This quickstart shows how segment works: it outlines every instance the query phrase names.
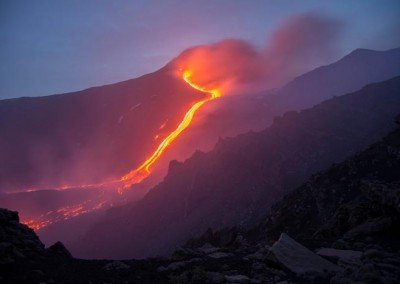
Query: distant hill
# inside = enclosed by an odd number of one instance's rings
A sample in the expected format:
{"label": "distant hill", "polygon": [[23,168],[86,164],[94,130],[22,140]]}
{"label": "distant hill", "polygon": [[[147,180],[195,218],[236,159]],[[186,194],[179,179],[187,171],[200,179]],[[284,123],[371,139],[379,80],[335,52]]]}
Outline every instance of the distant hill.
{"label": "distant hill", "polygon": [[168,252],[175,246],[194,236],[202,233],[209,227],[216,228],[237,225],[244,227],[250,226],[259,220],[269,205],[290,190],[301,184],[312,173],[327,167],[332,163],[341,161],[379,139],[394,127],[393,119],[400,111],[400,76],[387,81],[369,85],[356,92],[331,99],[300,113],[290,112],[281,117],[276,118],[272,126],[259,133],[250,133],[230,139],[224,139],[217,144],[214,150],[208,153],[198,153],[183,163],[172,162],[167,176],[164,181],[149,192],[144,199],[134,204],[111,209],[105,217],[87,233],[86,237],[70,245],[72,252],[81,257],[115,258],[140,257]]}
{"label": "distant hill", "polygon": [[276,92],[272,101],[276,103],[277,108],[282,111],[304,109],[312,106],[332,97],[355,91],[370,83],[378,82],[400,75],[400,48],[396,48],[385,51],[379,51],[364,49],[357,49],[336,62],[325,66],[319,67],[298,77]]}

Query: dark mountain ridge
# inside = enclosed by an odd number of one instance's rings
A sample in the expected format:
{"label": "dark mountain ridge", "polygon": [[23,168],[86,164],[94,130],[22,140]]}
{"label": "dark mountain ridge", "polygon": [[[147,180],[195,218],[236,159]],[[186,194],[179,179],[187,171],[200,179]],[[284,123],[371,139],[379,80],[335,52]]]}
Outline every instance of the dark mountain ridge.
{"label": "dark mountain ridge", "polygon": [[[284,232],[304,242],[312,240],[320,245],[331,245],[335,241],[344,248],[363,249],[357,242],[361,242],[369,237],[382,247],[395,251],[400,249],[400,211],[398,206],[400,199],[400,175],[400,129],[398,128],[378,142],[341,163],[333,165],[325,171],[313,175],[305,184],[288,194],[281,200],[272,206],[261,226],[263,230],[262,237],[274,239]],[[377,231],[372,231],[374,223]]]}
{"label": "dark mountain ridge", "polygon": [[384,51],[380,51],[365,49],[357,49],[342,58],[336,62],[328,65],[319,67],[298,77],[277,91],[275,95],[270,99],[276,106],[281,111],[295,110],[308,108],[332,97],[355,91],[370,83],[378,82],[400,75],[400,48],[396,48]]}

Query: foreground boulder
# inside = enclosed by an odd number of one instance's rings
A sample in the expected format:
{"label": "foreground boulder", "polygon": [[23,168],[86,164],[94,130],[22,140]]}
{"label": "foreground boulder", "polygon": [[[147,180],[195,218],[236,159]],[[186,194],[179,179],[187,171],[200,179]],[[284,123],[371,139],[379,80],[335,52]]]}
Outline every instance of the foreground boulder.
{"label": "foreground boulder", "polygon": [[47,254],[53,257],[68,258],[72,258],[72,256],[71,254],[61,242],[57,242],[48,248],[47,249]]}
{"label": "foreground boulder", "polygon": [[345,250],[330,248],[322,248],[317,251],[317,254],[325,258],[334,261],[332,262],[336,262],[348,264],[353,264],[358,265],[362,262],[361,261],[362,252],[358,251],[350,250]]}
{"label": "foreground boulder", "polygon": [[374,249],[364,251],[360,259],[352,263],[348,259],[344,261],[338,260],[341,266],[345,267],[345,270],[331,278],[330,284],[355,283],[391,283],[395,284],[399,283],[400,275],[400,255],[397,253],[391,253],[386,251]]}
{"label": "foreground boulder", "polygon": [[45,251],[44,245],[41,242],[33,230],[23,224],[19,223],[19,218],[18,213],[10,210],[0,208],[0,264],[14,263],[16,261],[20,259],[31,258],[39,258]]}
{"label": "foreground boulder", "polygon": [[316,274],[320,274],[322,275],[327,273],[330,274],[342,271],[343,269],[340,267],[317,255],[291,238],[286,234],[282,233],[278,241],[272,246],[270,251],[273,260],[297,275]]}
{"label": "foreground boulder", "polygon": [[169,280],[162,275],[157,274],[156,268],[162,265],[168,265],[172,260],[165,261],[160,259],[144,260],[111,261],[109,260],[85,260],[75,259],[61,242],[57,242],[53,245],[46,249],[44,245],[33,230],[27,226],[20,223],[18,213],[10,210],[0,208],[0,283],[165,283]]}

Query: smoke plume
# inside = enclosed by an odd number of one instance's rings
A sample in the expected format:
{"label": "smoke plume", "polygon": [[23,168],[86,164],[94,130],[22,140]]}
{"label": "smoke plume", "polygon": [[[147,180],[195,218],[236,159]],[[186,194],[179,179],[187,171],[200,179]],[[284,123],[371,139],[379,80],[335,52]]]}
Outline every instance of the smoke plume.
{"label": "smoke plume", "polygon": [[191,70],[193,81],[208,89],[218,89],[225,93],[231,93],[241,91],[245,89],[276,88],[296,76],[318,65],[332,59],[335,55],[335,42],[338,36],[341,24],[335,20],[318,15],[309,13],[296,16],[285,21],[275,30],[267,41],[264,47],[258,49],[246,41],[235,39],[228,39],[212,44],[193,47],[185,51],[173,61],[174,70]]}

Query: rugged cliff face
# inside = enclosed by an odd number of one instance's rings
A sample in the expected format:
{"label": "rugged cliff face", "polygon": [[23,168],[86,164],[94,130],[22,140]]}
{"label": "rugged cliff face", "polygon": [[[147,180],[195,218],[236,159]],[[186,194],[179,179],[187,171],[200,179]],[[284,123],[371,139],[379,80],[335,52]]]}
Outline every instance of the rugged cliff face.
{"label": "rugged cliff face", "polygon": [[0,209],[0,244],[1,256],[0,263],[5,264],[12,263],[19,259],[22,259],[27,257],[32,258],[36,258],[42,255],[45,251],[44,246],[32,229],[31,229],[25,225],[19,223],[19,217],[17,212],[10,211],[6,209]]}
{"label": "rugged cliff face", "polygon": [[398,129],[364,151],[339,164],[333,165],[326,171],[314,175],[302,186],[287,195],[271,208],[270,212],[263,226],[268,236],[272,239],[276,238],[282,232],[286,232],[297,239],[307,242],[308,240],[322,244],[330,245],[334,240],[336,245],[345,248],[363,249],[371,242],[378,243],[382,246],[396,251],[400,248],[400,210],[399,206],[400,198],[400,130]]}
{"label": "rugged cliff face", "polygon": [[370,85],[357,92],[332,99],[300,113],[290,112],[276,119],[271,127],[259,133],[251,133],[234,138],[221,140],[212,152],[206,153],[198,153],[183,163],[171,163],[168,176],[142,200],[134,204],[111,210],[83,239],[71,246],[73,252],[82,256],[109,257],[142,257],[170,251],[173,247],[189,238],[200,234],[209,227],[216,228],[236,225],[244,227],[252,226],[261,218],[266,208],[277,198],[304,182],[311,174],[345,158],[363,149],[393,129],[393,118],[400,108],[400,77],[388,81]]}

